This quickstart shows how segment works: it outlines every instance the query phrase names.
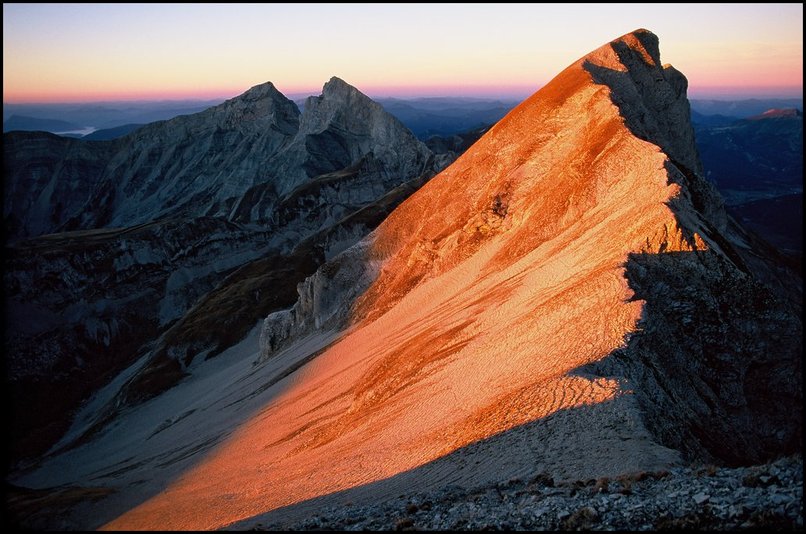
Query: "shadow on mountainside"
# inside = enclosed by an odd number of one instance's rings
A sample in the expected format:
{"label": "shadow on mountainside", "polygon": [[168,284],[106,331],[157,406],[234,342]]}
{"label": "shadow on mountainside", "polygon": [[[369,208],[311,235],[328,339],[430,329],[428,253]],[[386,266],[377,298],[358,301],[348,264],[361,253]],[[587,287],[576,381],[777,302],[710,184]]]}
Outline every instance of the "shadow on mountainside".
{"label": "shadow on mountainside", "polygon": [[[303,501],[233,523],[228,528],[248,529],[260,524],[282,529],[284,524],[305,520],[318,514],[327,517],[323,512],[326,508],[375,504],[423,492],[443,490],[448,494],[455,488],[471,489],[514,479],[527,480],[552,478],[559,483],[636,472],[659,470],[679,462],[679,458],[673,451],[655,446],[648,447],[650,435],[635,433],[635,404],[630,390],[622,390],[615,398],[599,403],[561,409],[547,416],[474,442],[418,467],[373,482]],[[587,374],[586,379],[596,380]]]}
{"label": "shadow on mountainside", "polygon": [[[432,177],[426,173],[391,190],[373,202],[355,206],[344,217],[303,240],[288,253],[269,249],[257,258],[223,271],[213,270],[187,286],[187,294],[198,298],[183,315],[165,325],[157,324],[161,306],[172,280],[197,267],[193,257],[210,253],[210,264],[216,261],[217,240],[207,244],[202,235],[227,233],[229,241],[244,240],[230,253],[236,256],[251,248],[258,250],[267,239],[265,231],[252,231],[215,218],[196,219],[189,225],[177,220],[162,221],[125,229],[82,231],[43,236],[6,249],[6,271],[14,273],[34,268],[45,258],[56,263],[56,268],[35,270],[32,287],[26,288],[11,277],[5,301],[6,349],[19,354],[20,365],[58,354],[68,354],[72,357],[56,359],[47,381],[37,375],[8,381],[10,414],[10,463],[43,455],[68,429],[75,411],[86,399],[146,353],[150,360],[133,376],[84,437],[67,445],[71,447],[85,443],[124,407],[135,405],[171,388],[186,376],[185,368],[196,359],[210,359],[244,338],[255,323],[272,312],[290,307],[298,299],[297,284],[314,273],[341,240],[357,239],[355,233],[365,234],[375,227],[401,202]],[[126,250],[127,240],[171,251],[164,261],[135,266],[121,272],[114,267]],[[90,328],[69,318],[71,309],[98,307],[91,320],[112,325],[104,342]],[[64,281],[60,260],[78,272],[86,258],[92,259],[81,294],[68,284],[75,283],[75,275]],[[169,242],[194,242],[193,253],[173,251]],[[52,388],[61,391],[61,403],[52,403]],[[121,305],[104,307],[102,298]],[[42,295],[55,295],[52,305]],[[59,295],[70,295],[76,303]],[[104,285],[118,280],[113,288]]]}
{"label": "shadow on mountainside", "polygon": [[[327,508],[368,504],[454,485],[470,488],[517,478],[525,481],[544,472],[558,480],[578,480],[660,469],[678,461],[712,463],[734,466],[761,462],[801,450],[802,442],[801,325],[769,290],[710,251],[630,254],[625,264],[626,276],[637,298],[645,301],[642,317],[635,330],[627,336],[625,345],[601,360],[567,373],[594,380],[602,376],[620,383],[618,396],[603,402],[558,410],[547,416],[469,444],[421,466],[378,481],[297,503],[235,523],[235,527],[252,527],[259,523],[278,526],[311,517]],[[650,433],[636,432],[636,418]]]}
{"label": "shadow on mountainside", "polygon": [[[60,448],[19,472],[5,488],[8,522],[23,529],[96,529],[154,497],[213,456],[232,434],[255,418],[294,382],[298,370],[313,360],[334,341],[335,333],[325,336],[317,330],[300,334],[322,339],[309,343],[297,338],[298,345],[273,350],[270,360],[262,361],[254,351],[247,354],[236,346],[222,351],[221,356],[206,362],[200,356],[187,380],[177,380],[169,358],[155,359],[148,372],[132,375],[123,387],[71,432],[72,437]],[[203,311],[209,299],[223,301],[212,318],[193,310],[188,316],[202,321],[189,338],[209,336],[212,331],[224,331],[240,340],[241,298],[252,299],[254,286],[240,292],[238,284],[271,283],[274,291],[263,298],[263,302],[276,306],[265,311],[264,315],[278,309],[277,301],[297,294],[297,284],[289,284],[286,293],[277,290],[277,276],[290,270],[295,277],[302,275],[301,262],[308,269],[317,270],[314,261],[325,262],[319,238],[353,224],[376,225],[416,184],[409,182],[339,223],[304,242],[283,261],[268,259],[254,261],[240,269],[198,305]],[[125,400],[132,404],[122,408],[117,400],[134,392],[144,396]],[[352,263],[363,265],[369,261],[359,252],[351,255]],[[16,480],[32,473],[36,482],[29,485]],[[331,274],[339,261],[338,256],[326,264]],[[46,471],[43,476],[35,475],[40,466]],[[215,367],[214,372],[206,371],[205,365]],[[168,361],[164,369],[159,366],[160,361]],[[72,473],[64,476],[62,469]],[[248,322],[254,328],[256,320]]]}
{"label": "shadow on mountainside", "polygon": [[[193,268],[197,270],[193,283],[179,282],[181,294],[191,301],[213,288],[218,279],[234,269],[215,255],[226,241],[225,253],[260,256],[266,233],[242,228],[219,218],[196,218],[191,225],[185,221],[165,220],[123,229],[104,229],[51,234],[6,247],[5,347],[8,369],[7,386],[10,391],[9,463],[26,462],[43,454],[67,431],[80,405],[144,354],[165,327],[160,324],[161,306],[171,292],[171,282]],[[182,377],[181,369],[176,365],[164,369],[161,378],[164,382]],[[280,300],[279,307],[292,303],[296,295],[269,299],[269,306]],[[53,390],[59,390],[59,402],[53,402]],[[205,241],[205,235],[216,235],[216,239]],[[208,254],[211,260],[199,259]],[[179,309],[183,302],[172,304]]]}
{"label": "shadow on mountainside", "polygon": [[264,407],[280,396],[294,379],[293,373],[318,355],[322,349],[309,351],[255,366],[255,351],[244,354],[225,354],[211,362],[216,368],[191,379],[121,414],[121,419],[97,429],[90,439],[80,438],[81,443],[41,461],[46,472],[39,477],[34,470],[34,482],[25,481],[25,472],[14,474],[23,477],[22,483],[15,479],[5,485],[6,522],[24,529],[96,529],[155,496],[214,455],[232,434],[259,414]]}
{"label": "shadow on mountainside", "polygon": [[624,272],[636,298],[646,300],[639,332],[624,349],[590,366],[599,374],[626,377],[635,387],[647,424],[661,442],[694,458],[720,460],[732,465],[762,461],[781,453],[799,450],[802,439],[802,322],[798,319],[802,300],[802,279],[766,243],[747,233],[727,217],[721,196],[704,178],[695,145],[684,76],[669,65],[661,67],[656,35],[640,31],[633,33],[650,55],[653,65],[620,40],[610,44],[627,71],[614,70],[587,62],[583,65],[595,82],[609,87],[612,100],[630,131],[637,137],[657,145],[670,157],[666,164],[668,180],[681,186],[682,194],[667,203],[690,245],[694,245],[694,228],[713,250],[654,254],[630,253]]}
{"label": "shadow on mountainside", "polygon": [[588,371],[598,375],[624,377],[635,390],[647,426],[661,444],[682,451],[687,459],[738,465],[761,462],[782,454],[800,450],[802,439],[802,384],[801,371],[802,325],[795,314],[767,288],[711,251],[653,254],[633,253],[628,256],[625,273],[636,299],[645,300],[642,318],[629,343],[606,358],[590,365]]}

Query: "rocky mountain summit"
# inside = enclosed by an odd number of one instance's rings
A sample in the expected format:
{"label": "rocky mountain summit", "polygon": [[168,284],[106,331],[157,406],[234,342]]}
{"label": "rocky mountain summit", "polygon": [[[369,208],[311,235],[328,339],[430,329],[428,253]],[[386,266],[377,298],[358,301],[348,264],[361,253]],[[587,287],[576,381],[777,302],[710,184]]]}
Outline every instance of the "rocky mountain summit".
{"label": "rocky mountain summit", "polygon": [[[696,521],[693,505],[725,506],[701,520],[754,522],[759,508],[784,506],[780,517],[797,525],[796,478],[790,465],[779,464],[781,494],[762,495],[732,516],[731,505],[744,505],[736,483],[700,484],[693,495],[679,493],[692,475],[683,465],[713,463],[714,469],[762,462],[801,450],[802,442],[802,282],[726,214],[721,197],[703,177],[692,129],[685,76],[660,60],[658,37],[646,30],[635,30],[582,57],[497,123],[445,170],[422,185],[360,241],[348,226],[368,215],[362,208],[330,227],[290,248],[268,237],[284,254],[239,268],[162,333],[137,363],[119,374],[83,406],[61,443],[37,464],[15,472],[12,484],[53,497],[64,491],[77,498],[61,518],[80,528],[131,529],[207,529],[261,525],[330,526],[302,522],[349,502],[367,514],[384,513],[401,496],[424,495],[408,513],[414,516],[426,502],[437,514],[409,517],[394,527],[533,526],[584,528],[596,520],[611,526],[663,526],[647,515],[678,499],[690,508],[658,519]],[[279,185],[251,187],[224,212],[222,196],[205,204],[239,229],[250,228],[239,216],[281,225],[285,218],[266,215],[265,206],[307,206],[305,195],[367,171],[382,179],[392,153],[415,157],[419,150],[374,148],[358,163],[332,170],[359,153],[340,149],[339,128],[321,128],[321,124],[353,124],[326,101],[331,90],[347,103],[361,95],[332,80],[321,97],[306,102],[298,131],[314,132],[280,150],[282,162],[299,162]],[[604,479],[625,499],[626,474],[667,472],[657,489],[636,487],[650,499],[627,503],[637,519],[624,518]],[[270,272],[309,269],[293,296],[253,289]],[[212,331],[230,330],[230,316],[266,310],[264,321],[253,321],[247,335],[196,345]],[[603,494],[577,501],[576,481],[594,480]],[[373,217],[397,203],[383,199],[407,196],[395,187],[372,206]],[[374,518],[342,521],[334,525],[388,526]],[[352,128],[384,140],[389,128]],[[480,488],[487,495],[470,509],[468,493]],[[478,511],[499,519],[493,526],[478,523]],[[678,494],[659,497],[669,487]]]}
{"label": "rocky mountain summit", "polygon": [[[386,214],[440,168],[432,153],[395,119],[362,93],[336,77],[326,83],[321,96],[309,98],[303,114],[269,82],[255,87],[240,96],[202,112],[150,124],[114,141],[89,142],[37,132],[4,133],[4,216],[8,240],[5,259],[7,369],[14,409],[14,457],[40,454],[68,427],[69,413],[77,404],[138,359],[144,359],[142,375],[117,404],[148,397],[178,381],[195,356],[212,356],[241,339],[265,313],[294,303],[296,285],[326,260],[368,233]],[[54,386],[63,392],[61,404],[50,401]]]}

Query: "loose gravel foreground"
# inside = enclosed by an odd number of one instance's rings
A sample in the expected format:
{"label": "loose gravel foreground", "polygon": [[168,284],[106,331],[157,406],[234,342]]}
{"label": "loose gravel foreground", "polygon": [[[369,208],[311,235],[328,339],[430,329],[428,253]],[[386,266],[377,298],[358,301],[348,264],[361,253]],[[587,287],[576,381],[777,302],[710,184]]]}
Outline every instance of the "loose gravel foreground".
{"label": "loose gravel foreground", "polygon": [[527,481],[519,480],[469,490],[456,487],[448,487],[436,492],[404,495],[382,504],[367,506],[345,506],[326,509],[321,514],[293,523],[256,524],[253,530],[604,530],[658,530],[677,529],[738,530],[762,528],[777,530],[803,530],[803,467],[802,456],[783,458],[769,464],[739,468],[724,468],[709,466],[672,468],[668,471],[635,473],[615,478],[555,484],[550,477],[541,475]]}

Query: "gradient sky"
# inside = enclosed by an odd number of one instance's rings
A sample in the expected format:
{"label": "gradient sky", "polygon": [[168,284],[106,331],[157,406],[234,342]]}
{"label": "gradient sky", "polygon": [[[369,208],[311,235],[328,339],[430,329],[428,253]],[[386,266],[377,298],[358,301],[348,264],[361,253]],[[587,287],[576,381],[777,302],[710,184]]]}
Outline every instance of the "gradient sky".
{"label": "gradient sky", "polygon": [[446,95],[524,97],[538,89],[576,59],[611,40],[642,26],[660,37],[662,61],[671,63],[689,78],[691,96],[802,96],[803,62],[803,4],[533,5],[470,5],[254,4],[3,4],[3,99],[4,103],[232,97],[257,84],[271,80],[284,94],[317,93],[331,76],[338,76],[372,96],[431,96]]}

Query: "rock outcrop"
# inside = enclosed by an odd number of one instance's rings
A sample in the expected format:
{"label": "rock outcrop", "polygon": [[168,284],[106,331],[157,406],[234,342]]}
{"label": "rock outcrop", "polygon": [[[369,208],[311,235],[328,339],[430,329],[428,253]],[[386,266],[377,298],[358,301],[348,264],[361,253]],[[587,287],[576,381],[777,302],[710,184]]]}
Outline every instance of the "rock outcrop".
{"label": "rock outcrop", "polygon": [[301,514],[293,519],[275,523],[253,520],[231,526],[235,530],[301,531],[318,530],[387,531],[407,529],[429,531],[467,530],[560,531],[598,530],[611,531],[706,530],[796,530],[803,527],[803,463],[801,457],[787,457],[770,464],[739,468],[721,468],[711,465],[680,467],[654,472],[627,473],[614,479],[602,478],[555,484],[550,476],[543,474],[528,480],[512,479],[470,489],[447,487],[431,493],[417,492],[399,496],[382,504],[359,505],[351,503],[318,510],[316,516]]}

